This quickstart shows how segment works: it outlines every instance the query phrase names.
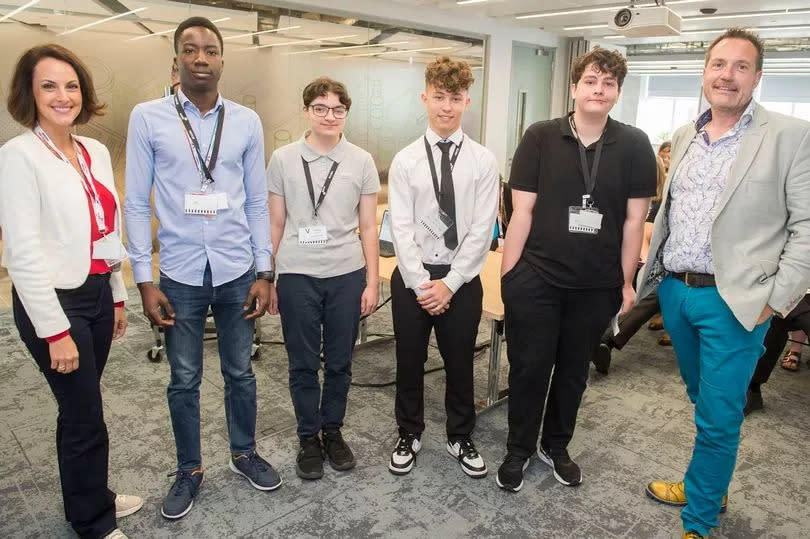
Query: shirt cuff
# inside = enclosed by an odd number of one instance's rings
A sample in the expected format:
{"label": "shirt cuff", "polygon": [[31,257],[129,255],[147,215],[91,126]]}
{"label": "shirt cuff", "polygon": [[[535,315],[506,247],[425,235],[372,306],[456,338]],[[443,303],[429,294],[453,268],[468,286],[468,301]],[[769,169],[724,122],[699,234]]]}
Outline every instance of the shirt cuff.
{"label": "shirt cuff", "polygon": [[255,264],[256,272],[267,271],[272,271],[272,265],[271,261],[270,256],[264,256],[262,257],[255,257]]}
{"label": "shirt cuff", "polygon": [[153,283],[153,274],[151,264],[133,263],[132,266],[134,279],[137,284],[148,282]]}
{"label": "shirt cuff", "polygon": [[46,342],[51,343],[58,341],[64,338],[65,337],[69,336],[69,330],[66,330],[58,334],[48,337],[45,338]]}
{"label": "shirt cuff", "polygon": [[442,280],[447,287],[455,294],[460,287],[465,283],[465,279],[455,270],[451,269],[447,276],[445,276]]}

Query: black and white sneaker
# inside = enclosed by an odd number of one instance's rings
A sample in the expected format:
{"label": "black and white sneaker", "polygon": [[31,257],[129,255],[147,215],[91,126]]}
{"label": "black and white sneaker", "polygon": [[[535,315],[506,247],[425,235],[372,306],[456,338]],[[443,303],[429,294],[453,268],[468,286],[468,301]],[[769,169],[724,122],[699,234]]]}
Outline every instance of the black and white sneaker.
{"label": "black and white sneaker", "polygon": [[410,472],[415,462],[415,458],[422,446],[419,435],[413,434],[399,437],[397,444],[392,453],[388,466],[390,472],[396,475],[404,475]]}
{"label": "black and white sneaker", "polygon": [[508,491],[515,492],[520,491],[523,485],[523,473],[530,464],[530,458],[524,458],[517,456],[512,453],[507,453],[505,458],[496,475],[496,484],[501,488]]}
{"label": "black and white sneaker", "polygon": [[579,467],[570,457],[566,448],[559,451],[550,451],[540,446],[538,452],[538,457],[552,468],[555,479],[560,483],[567,486],[578,486],[582,481],[582,474]]}
{"label": "black and white sneaker", "polygon": [[463,471],[469,476],[475,478],[481,478],[487,475],[487,468],[483,459],[477,451],[471,439],[467,437],[452,443],[449,440],[446,447],[449,454],[458,460]]}

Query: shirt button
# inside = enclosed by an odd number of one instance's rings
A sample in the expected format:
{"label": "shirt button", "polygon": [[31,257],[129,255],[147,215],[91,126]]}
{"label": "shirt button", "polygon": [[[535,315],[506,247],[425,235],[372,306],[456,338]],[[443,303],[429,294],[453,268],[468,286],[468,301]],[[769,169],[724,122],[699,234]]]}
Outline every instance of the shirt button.
{"label": "shirt button", "polygon": [[434,256],[434,258],[438,258],[439,255],[437,254],[439,253],[435,253]]}

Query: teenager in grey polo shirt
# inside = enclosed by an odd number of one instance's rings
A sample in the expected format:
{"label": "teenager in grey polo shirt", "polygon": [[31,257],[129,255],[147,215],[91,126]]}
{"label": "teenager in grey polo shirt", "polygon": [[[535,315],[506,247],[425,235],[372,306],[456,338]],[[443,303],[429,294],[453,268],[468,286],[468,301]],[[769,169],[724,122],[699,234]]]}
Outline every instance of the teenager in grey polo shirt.
{"label": "teenager in grey polo shirt", "polygon": [[[300,446],[296,464],[296,473],[303,479],[319,479],[323,474],[323,462],[326,455],[333,469],[348,470],[355,466],[354,456],[341,435],[351,375],[351,357],[361,315],[369,315],[377,305],[379,290],[376,212],[379,177],[372,158],[368,152],[348,142],[342,132],[351,102],[344,85],[324,76],[310,83],[303,91],[303,107],[311,128],[300,139],[274,152],[267,169],[273,252],[275,256],[278,296],[268,309],[271,314],[280,312],[284,338],[289,360],[289,385],[297,420]],[[324,379],[322,390],[318,378],[323,333]]]}

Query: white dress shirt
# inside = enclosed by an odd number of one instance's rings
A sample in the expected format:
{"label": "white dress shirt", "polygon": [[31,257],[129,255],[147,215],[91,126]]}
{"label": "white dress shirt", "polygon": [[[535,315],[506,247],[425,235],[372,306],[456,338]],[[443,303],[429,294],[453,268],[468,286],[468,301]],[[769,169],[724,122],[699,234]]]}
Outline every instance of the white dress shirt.
{"label": "white dress shirt", "polygon": [[[455,198],[455,219],[459,244],[454,251],[446,247],[443,235],[436,239],[418,222],[424,216],[438,216],[439,210],[423,138],[421,137],[397,153],[390,167],[388,179],[389,190],[388,195],[394,243],[398,266],[406,286],[415,290],[431,279],[423,264],[451,265],[450,272],[442,280],[453,293],[480,274],[492,241],[494,224],[498,208],[498,190],[499,174],[496,160],[492,152],[463,134],[460,128],[446,140],[451,141],[450,156],[464,139],[452,173]],[[444,140],[428,127],[425,135],[431,147],[438,179],[441,185],[441,152],[436,143]]]}

